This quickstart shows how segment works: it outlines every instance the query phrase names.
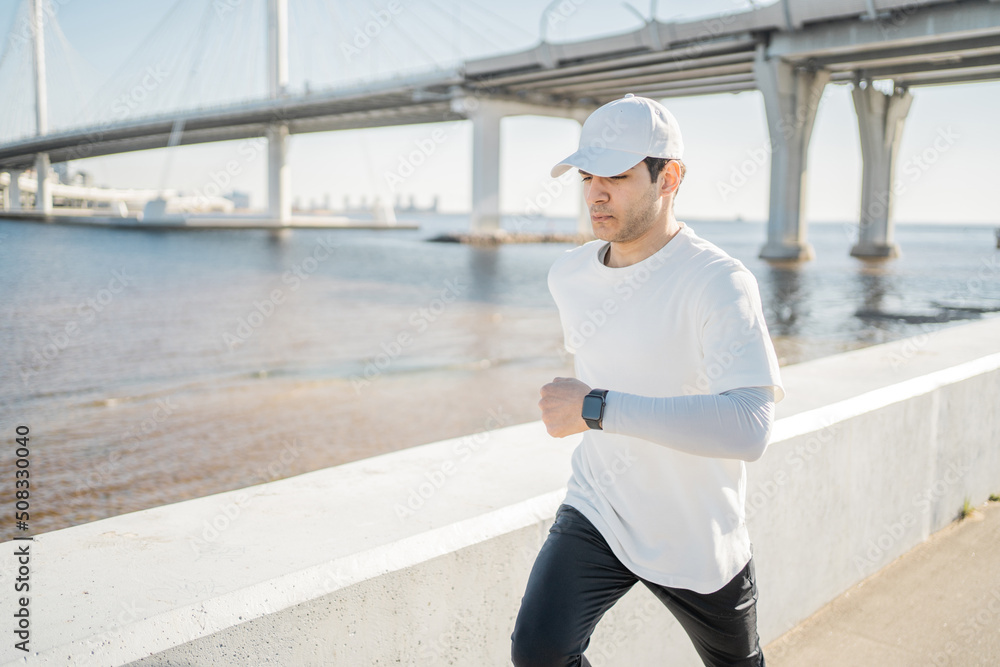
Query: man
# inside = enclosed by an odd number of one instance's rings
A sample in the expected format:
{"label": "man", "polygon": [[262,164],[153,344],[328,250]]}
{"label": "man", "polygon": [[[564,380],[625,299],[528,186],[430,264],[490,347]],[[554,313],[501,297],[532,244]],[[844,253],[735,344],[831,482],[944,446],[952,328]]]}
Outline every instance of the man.
{"label": "man", "polygon": [[745,523],[745,462],[759,459],[768,443],[775,401],[783,397],[776,357],[766,328],[755,279],[746,267],[675,219],[672,204],[685,172],[681,134],[675,118],[658,102],[629,94],[596,110],[583,125],[579,150],[551,170],[554,178],[574,166],[579,170],[596,240],[567,252],[550,269],[549,286],[559,310],[567,349],[574,354],[577,379],[559,378],[541,388],[542,418],[550,435],[562,437],[585,432],[573,456],[567,495],[532,569],[512,636],[512,659],[516,666],[591,664],[582,655],[601,616],[637,582],[642,582],[675,615],[706,665],[765,665],[756,630],[756,592],[751,546]]}

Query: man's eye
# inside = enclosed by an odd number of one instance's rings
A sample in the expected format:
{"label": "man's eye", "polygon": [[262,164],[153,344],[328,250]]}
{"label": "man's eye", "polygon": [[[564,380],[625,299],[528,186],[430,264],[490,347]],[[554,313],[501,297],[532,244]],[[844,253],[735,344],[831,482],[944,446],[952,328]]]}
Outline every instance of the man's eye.
{"label": "man's eye", "polygon": [[582,182],[586,182],[592,179],[591,178],[590,176],[583,176],[582,178]]}

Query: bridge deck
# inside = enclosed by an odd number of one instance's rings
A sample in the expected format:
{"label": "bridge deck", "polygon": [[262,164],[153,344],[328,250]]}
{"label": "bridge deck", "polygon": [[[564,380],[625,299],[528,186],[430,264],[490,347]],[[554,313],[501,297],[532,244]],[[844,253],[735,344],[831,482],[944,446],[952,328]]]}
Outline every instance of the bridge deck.
{"label": "bridge deck", "polygon": [[633,32],[564,44],[545,43],[521,52],[468,61],[457,70],[348,89],[245,102],[219,108],[177,112],[157,117],[68,130],[0,145],[0,169],[30,168],[37,153],[48,153],[52,162],[179,145],[263,137],[269,124],[286,123],[291,134],[299,133],[468,119],[468,114],[454,100],[469,95],[520,101],[542,108],[592,107],[630,92],[658,98],[756,90],[753,62],[758,50],[805,68],[822,68],[831,72],[830,82],[849,82],[857,77],[892,78],[902,87],[1000,79],[1000,2],[981,0],[946,0],[915,3],[911,0],[784,0],[762,8],[694,21],[662,23],[656,20]]}

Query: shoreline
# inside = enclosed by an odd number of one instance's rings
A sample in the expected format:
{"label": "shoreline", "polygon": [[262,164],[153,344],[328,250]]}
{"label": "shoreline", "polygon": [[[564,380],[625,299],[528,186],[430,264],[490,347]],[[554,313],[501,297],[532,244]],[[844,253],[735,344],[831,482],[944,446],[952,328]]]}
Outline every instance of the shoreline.
{"label": "shoreline", "polygon": [[31,211],[1,211],[0,218],[14,222],[24,222],[105,228],[152,230],[183,230],[187,231],[216,230],[267,230],[280,231],[288,229],[340,229],[363,230],[418,230],[420,225],[413,222],[402,222],[391,224],[366,221],[354,221],[334,217],[312,218],[303,216],[295,217],[287,224],[277,224],[263,217],[245,218],[223,216],[142,222],[138,216],[119,217],[107,216],[41,214]]}

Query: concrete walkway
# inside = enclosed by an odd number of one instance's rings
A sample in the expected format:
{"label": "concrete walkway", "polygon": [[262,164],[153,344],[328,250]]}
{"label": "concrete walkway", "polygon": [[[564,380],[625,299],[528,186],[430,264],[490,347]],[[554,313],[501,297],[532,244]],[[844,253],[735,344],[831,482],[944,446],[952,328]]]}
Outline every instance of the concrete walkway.
{"label": "concrete walkway", "polygon": [[1000,665],[1000,502],[992,502],[979,507],[974,514],[939,531],[928,540],[832,601],[798,626],[767,646],[765,652],[769,667],[820,667],[828,665],[859,665],[884,667]]}

